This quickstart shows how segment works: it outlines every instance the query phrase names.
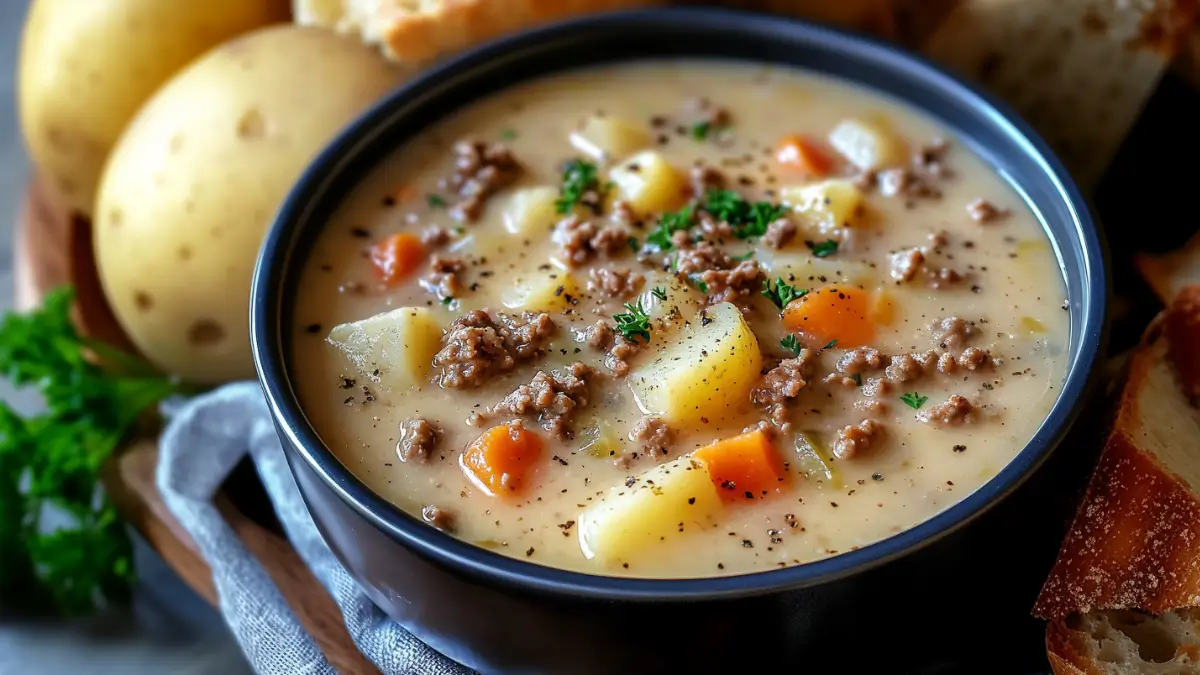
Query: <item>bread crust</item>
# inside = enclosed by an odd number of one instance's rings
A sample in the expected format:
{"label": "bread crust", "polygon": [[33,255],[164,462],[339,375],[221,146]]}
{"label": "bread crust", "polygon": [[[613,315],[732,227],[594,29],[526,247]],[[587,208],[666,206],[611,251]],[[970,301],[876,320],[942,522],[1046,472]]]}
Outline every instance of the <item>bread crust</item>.
{"label": "bread crust", "polygon": [[[1150,391],[1152,370],[1170,360],[1169,353],[1190,351],[1200,344],[1200,320],[1196,313],[1200,300],[1200,286],[1182,293],[1178,302],[1152,324],[1134,356],[1116,422],[1056,562],[1034,606],[1034,615],[1047,620],[1060,620],[1071,614],[1113,609],[1137,609],[1157,614],[1173,609],[1200,605],[1200,500],[1184,478],[1137,443],[1145,441],[1144,418],[1152,413],[1141,406],[1155,404],[1155,400],[1143,401],[1144,390]],[[1183,388],[1194,388],[1200,381],[1195,355],[1186,354],[1182,369],[1172,366],[1184,386],[1167,386],[1154,394],[1183,396]],[[1170,443],[1200,446],[1200,439],[1171,437]],[[1172,342],[1179,347],[1173,350],[1167,346]]]}
{"label": "bread crust", "polygon": [[1046,652],[1054,675],[1103,675],[1094,666],[1087,657],[1075,648],[1072,638],[1072,632],[1067,626],[1065,620],[1057,619],[1050,622],[1047,627],[1046,638]]}
{"label": "bread crust", "polygon": [[1200,284],[1200,231],[1179,249],[1158,255],[1139,253],[1134,256],[1134,263],[1139,272],[1164,304],[1169,304],[1176,295],[1189,285]]}

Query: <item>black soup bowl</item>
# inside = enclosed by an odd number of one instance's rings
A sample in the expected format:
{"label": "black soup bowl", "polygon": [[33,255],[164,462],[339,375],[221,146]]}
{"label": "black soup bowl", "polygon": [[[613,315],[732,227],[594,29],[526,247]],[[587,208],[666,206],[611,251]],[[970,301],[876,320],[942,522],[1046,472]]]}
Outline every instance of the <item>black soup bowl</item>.
{"label": "black soup bowl", "polygon": [[[286,200],[262,249],[254,279],[251,325],[255,362],[294,476],[322,536],[353,577],[384,612],[443,653],[483,672],[622,673],[762,672],[766,667],[815,672],[908,672],[985,653],[996,664],[995,635],[981,618],[1000,583],[969,570],[986,570],[1000,550],[1021,556],[1021,530],[1007,527],[981,537],[992,546],[977,547],[979,516],[1021,486],[1059,444],[1079,411],[1103,349],[1107,285],[1102,244],[1080,193],[1044,143],[1007,108],[936,67],[893,46],[805,22],[722,10],[693,8],[655,10],[588,17],[527,32],[488,44],[431,69],[400,88],[347,128],[312,164]],[[1014,184],[1039,216],[1056,250],[1069,297],[1070,331],[1067,375],[1057,402],[1034,438],[999,474],[964,500],[922,524],[884,540],[831,558],[785,569],[721,578],[669,580],[612,578],[553,569],[480,549],[429,527],[368,490],[327,448],[307,420],[291,384],[291,333],[296,285],[316,235],[353,188],[396,148],[454,110],[513,84],[557,71],[617,61],[692,57],[790,65],[854,83],[887,95],[938,120]]]}

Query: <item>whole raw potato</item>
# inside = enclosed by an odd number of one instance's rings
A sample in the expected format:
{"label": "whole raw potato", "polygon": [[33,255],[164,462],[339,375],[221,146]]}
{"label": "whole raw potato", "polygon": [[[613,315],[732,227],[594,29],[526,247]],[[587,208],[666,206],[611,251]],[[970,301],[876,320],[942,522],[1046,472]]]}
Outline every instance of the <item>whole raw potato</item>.
{"label": "whole raw potato", "polygon": [[160,369],[196,382],[213,383],[253,376],[248,337],[248,300],[253,265],[265,231],[285,195],[310,160],[338,130],[402,79],[404,72],[361,43],[322,29],[283,26],[263,29],[220,46],[184,69],[147,102],[114,148],[101,180],[94,223],[98,273],[118,319],[143,354]]}
{"label": "whole raw potato", "polygon": [[288,19],[288,0],[35,0],[29,11],[22,39],[18,72],[18,104],[21,128],[34,163],[47,175],[72,208],[84,215],[91,215],[99,176],[106,158],[121,133],[143,102],[175,72],[209,49],[241,33]]}

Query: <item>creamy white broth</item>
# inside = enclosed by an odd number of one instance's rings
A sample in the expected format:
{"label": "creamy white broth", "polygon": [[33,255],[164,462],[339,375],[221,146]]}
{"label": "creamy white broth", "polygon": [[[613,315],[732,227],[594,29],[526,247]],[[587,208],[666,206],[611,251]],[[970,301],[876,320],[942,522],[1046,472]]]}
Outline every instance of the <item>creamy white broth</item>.
{"label": "creamy white broth", "polygon": [[[454,514],[454,535],[513,557],[551,566],[602,574],[651,577],[698,577],[743,573],[808,562],[860,547],[912,527],[959,501],[1000,471],[1032,437],[1057,397],[1068,333],[1063,282],[1052,248],[1020,196],[965,146],[936,123],[869,91],[788,69],[721,62],[659,61],[572,72],[513,87],[440,121],[398,151],[352,194],[317,240],[298,292],[292,372],[304,410],[326,445],[369,487],[418,518],[427,504]],[[823,138],[843,119],[885,116],[894,132],[914,147],[938,136],[951,141],[943,160],[954,176],[936,180],[941,199],[886,197],[877,189],[866,191],[864,215],[854,221],[831,263],[868,263],[863,293],[885,289],[893,301],[893,320],[878,327],[869,345],[888,355],[932,348],[931,321],[954,316],[974,323],[977,333],[970,344],[1000,360],[993,369],[926,376],[881,397],[888,410],[868,413],[852,406],[864,397],[861,388],[822,382],[844,351],[835,346],[818,355],[808,386],[788,405],[794,430],[812,431],[830,446],[838,428],[872,418],[885,430],[864,453],[832,462],[839,480],[831,481],[796,460],[791,434],[776,434],[776,448],[789,466],[782,491],[762,499],[729,502],[709,528],[692,528],[618,560],[588,559],[577,534],[581,513],[625,480],[765,418],[753,405],[719,423],[678,428],[666,457],[641,456],[625,466],[585,449],[599,420],[629,453],[640,449],[626,434],[643,418],[624,378],[613,378],[603,364],[604,354],[579,341],[575,332],[622,309],[621,303],[584,292],[571,316],[553,315],[559,329],[548,353],[474,389],[445,389],[432,382],[404,391],[378,387],[327,340],[331,327],[402,307],[429,307],[442,326],[473,308],[507,312],[516,278],[563,273],[561,264],[538,271],[559,253],[548,228],[539,236],[509,234],[502,218],[507,200],[521,187],[561,185],[561,164],[581,155],[568,139],[586,117],[597,114],[633,122],[657,139],[649,146],[684,172],[698,160],[723,169],[746,199],[778,201],[778,187],[805,182],[774,161],[778,139],[797,133]],[[490,497],[465,477],[457,458],[485,429],[467,425],[469,414],[494,404],[537,373],[578,362],[597,368],[589,403],[574,419],[575,439],[558,441],[528,418],[524,426],[544,439],[546,449],[518,496]],[[370,245],[397,231],[417,231],[433,223],[462,230],[439,254],[466,259],[465,291],[447,306],[418,283],[426,264],[401,285],[382,286],[367,256]],[[453,142],[464,137],[505,143],[526,170],[517,183],[492,195],[476,223],[457,223],[443,206],[426,202],[427,193],[455,201],[437,182],[454,170]],[[948,234],[933,265],[952,267],[967,279],[936,290],[917,280],[898,284],[889,277],[889,252],[927,244],[934,230]],[[655,116],[674,117],[685,100],[700,95],[731,111],[728,137],[695,139],[691,128],[651,124]],[[417,416],[437,421],[445,433],[427,463],[401,462],[396,452],[400,423]],[[972,423],[940,428],[920,422],[899,395],[912,391],[927,399],[923,411],[958,393],[976,405]],[[778,310],[758,296],[745,316],[764,354],[784,355]],[[1010,212],[995,223],[980,224],[968,217],[965,204],[981,197]],[[726,248],[736,255],[749,251],[767,265],[779,253],[755,241],[729,241]],[[583,267],[608,265],[645,270],[629,252]],[[635,371],[655,357],[649,348],[630,360]],[[658,218],[648,218],[637,239],[644,240]],[[803,242],[786,247],[789,256],[808,251]],[[797,279],[795,286],[817,288],[822,280]]]}

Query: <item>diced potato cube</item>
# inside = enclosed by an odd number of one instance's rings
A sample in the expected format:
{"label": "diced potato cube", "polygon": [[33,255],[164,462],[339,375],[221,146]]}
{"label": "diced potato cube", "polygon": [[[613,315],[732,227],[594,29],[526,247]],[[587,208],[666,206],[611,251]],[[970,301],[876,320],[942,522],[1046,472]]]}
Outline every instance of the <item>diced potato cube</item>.
{"label": "diced potato cube", "polygon": [[613,161],[627,156],[649,145],[652,139],[647,131],[623,119],[611,117],[590,116],[585,120],[581,129],[571,134],[570,141],[573,147],[596,161],[605,162]]}
{"label": "diced potato cube", "polygon": [[721,303],[708,309],[682,329],[660,352],[655,360],[631,373],[628,380],[640,409],[646,414],[664,418],[670,424],[684,428],[717,423],[741,412],[749,401],[750,392],[759,376],[762,357],[756,338],[737,307],[729,303]]}
{"label": "diced potato cube", "polygon": [[508,200],[503,212],[503,219],[505,227],[510,233],[525,236],[542,236],[548,234],[561,215],[557,212],[556,201],[559,197],[559,189],[548,186],[538,186],[516,190]]}
{"label": "diced potato cube", "polygon": [[825,235],[838,228],[851,225],[861,208],[863,196],[861,191],[851,182],[843,179],[831,179],[801,186],[785,186],[780,189],[781,200],[792,208],[801,227],[815,235]]}
{"label": "diced potato cube", "polygon": [[424,307],[405,307],[382,313],[359,321],[334,326],[328,337],[328,341],[342,351],[345,356],[363,376],[393,389],[418,388],[427,380],[433,357],[440,347],[442,329],[432,310]]}
{"label": "diced potato cube", "polygon": [[572,305],[578,303],[582,289],[575,275],[568,271],[556,269],[538,270],[517,276],[513,286],[504,292],[502,302],[508,309],[554,313],[562,312]]}
{"label": "diced potato cube", "polygon": [[609,171],[609,178],[615,185],[615,197],[626,201],[636,213],[643,216],[676,209],[685,202],[687,185],[685,177],[660,154],[652,151],[644,151],[629,158]]}
{"label": "diced potato cube", "polygon": [[640,299],[646,312],[651,318],[651,343],[669,338],[672,333],[693,319],[703,305],[705,296],[676,275],[657,272],[648,276]]}
{"label": "diced potato cube", "polygon": [[796,252],[773,252],[765,250],[760,253],[760,261],[766,269],[768,277],[773,280],[779,278],[798,288],[811,288],[834,282],[841,282],[861,286],[867,286],[873,282],[874,274],[869,264],[859,261],[841,259],[837,257],[817,258],[809,254]]}
{"label": "diced potato cube", "polygon": [[655,467],[637,477],[632,487],[622,483],[614,487],[599,501],[581,513],[578,523],[580,545],[585,556],[610,565],[633,560],[638,556],[652,556],[654,548],[674,539],[715,526],[722,507],[721,499],[704,464],[687,456]]}
{"label": "diced potato cube", "polygon": [[832,147],[857,168],[867,171],[873,171],[905,164],[905,155],[903,145],[897,137],[882,122],[859,119],[846,119],[836,125],[829,135],[829,141]]}

